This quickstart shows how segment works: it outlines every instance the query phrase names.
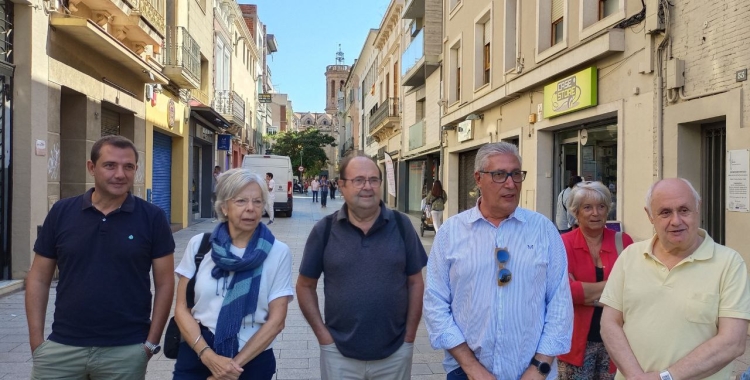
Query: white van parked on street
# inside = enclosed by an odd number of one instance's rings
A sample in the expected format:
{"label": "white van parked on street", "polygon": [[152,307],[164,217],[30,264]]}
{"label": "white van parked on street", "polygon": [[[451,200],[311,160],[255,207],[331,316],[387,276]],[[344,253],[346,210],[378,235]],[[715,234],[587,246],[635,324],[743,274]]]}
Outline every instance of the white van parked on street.
{"label": "white van parked on street", "polygon": [[293,209],[293,178],[291,162],[289,156],[265,155],[252,154],[244,157],[242,165],[242,169],[248,169],[264,178],[267,172],[273,173],[273,177],[275,184],[273,191],[275,197],[274,208],[274,213],[279,212],[283,212],[287,217],[291,217]]}

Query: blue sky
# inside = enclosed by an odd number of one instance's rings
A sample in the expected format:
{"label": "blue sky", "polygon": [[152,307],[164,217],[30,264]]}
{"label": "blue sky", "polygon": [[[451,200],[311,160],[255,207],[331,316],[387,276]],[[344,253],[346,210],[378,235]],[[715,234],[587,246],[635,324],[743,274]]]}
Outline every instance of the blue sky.
{"label": "blue sky", "polygon": [[271,69],[273,81],[277,92],[289,94],[295,112],[323,112],[325,107],[325,69],[327,65],[336,64],[335,58],[339,43],[345,55],[345,64],[350,65],[358,57],[370,28],[378,28],[390,1],[382,0],[238,0],[242,4],[257,4],[260,20],[267,25],[267,32],[275,35],[278,45],[278,52],[269,57],[268,63]]}

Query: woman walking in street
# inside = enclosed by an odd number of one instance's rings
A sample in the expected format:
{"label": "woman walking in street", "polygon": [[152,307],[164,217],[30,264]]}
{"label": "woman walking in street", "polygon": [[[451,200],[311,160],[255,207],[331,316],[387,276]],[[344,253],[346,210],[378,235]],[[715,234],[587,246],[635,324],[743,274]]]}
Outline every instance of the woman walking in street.
{"label": "woman walking in street", "polygon": [[435,180],[432,189],[426,198],[425,203],[430,206],[430,212],[432,219],[434,229],[436,234],[443,221],[443,216],[444,206],[447,199],[447,195],[443,188],[440,180]]}
{"label": "woman walking in street", "polygon": [[[215,208],[220,221],[210,236],[211,249],[196,266],[196,255],[203,239],[203,234],[196,235],[189,242],[182,260],[175,271],[179,278],[175,311],[175,319],[184,340],[180,346],[174,369],[174,380],[235,379],[271,380],[276,370],[276,361],[272,348],[273,341],[283,328],[289,303],[293,299],[291,254],[288,246],[274,237],[270,230],[260,222],[268,196],[265,179],[245,169],[232,169],[220,175],[217,186]],[[188,309],[188,293],[195,306]]]}

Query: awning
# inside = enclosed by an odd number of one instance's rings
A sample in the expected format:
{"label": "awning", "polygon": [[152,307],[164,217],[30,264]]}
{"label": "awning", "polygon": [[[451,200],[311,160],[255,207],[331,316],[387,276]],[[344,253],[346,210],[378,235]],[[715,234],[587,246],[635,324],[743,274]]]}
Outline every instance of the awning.
{"label": "awning", "polygon": [[[63,34],[120,64],[133,73],[143,79],[143,83],[148,83],[169,84],[168,78],[155,68],[151,66],[137,54],[128,48],[118,40],[108,33],[91,20],[86,18],[54,12],[50,14],[50,19],[49,23],[59,32]],[[153,76],[153,81],[149,76],[150,72]]]}
{"label": "awning", "polygon": [[222,115],[212,108],[194,99],[189,101],[191,116],[195,116],[210,127],[217,132],[224,132],[230,125],[229,123]]}

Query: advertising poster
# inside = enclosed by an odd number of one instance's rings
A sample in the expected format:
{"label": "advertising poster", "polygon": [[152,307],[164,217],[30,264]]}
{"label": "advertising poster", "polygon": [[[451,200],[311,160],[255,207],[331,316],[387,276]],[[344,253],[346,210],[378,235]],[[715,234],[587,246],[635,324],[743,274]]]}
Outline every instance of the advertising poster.
{"label": "advertising poster", "polygon": [[730,150],[727,155],[726,180],[726,188],[727,194],[726,203],[728,211],[739,212],[750,212],[750,154],[750,150],[746,149],[740,150]]}

